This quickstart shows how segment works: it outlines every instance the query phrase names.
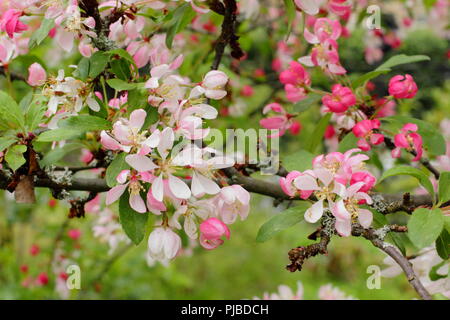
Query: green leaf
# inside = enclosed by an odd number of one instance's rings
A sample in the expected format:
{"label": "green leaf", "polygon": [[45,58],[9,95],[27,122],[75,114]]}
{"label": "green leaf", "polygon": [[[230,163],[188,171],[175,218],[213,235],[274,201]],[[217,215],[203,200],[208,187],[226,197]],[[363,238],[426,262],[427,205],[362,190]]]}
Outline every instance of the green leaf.
{"label": "green leaf", "polygon": [[170,22],[170,26],[167,31],[166,36],[166,45],[170,50],[172,47],[172,43],[174,38],[176,34],[183,30],[195,17],[196,13],[188,3],[187,3],[175,9],[172,20]]}
{"label": "green leaf", "polygon": [[79,78],[84,81],[88,78],[90,70],[90,61],[88,58],[84,57],[83,57],[78,64],[76,71],[77,71],[78,75]]}
{"label": "green leaf", "polygon": [[129,169],[129,165],[125,162],[125,158],[127,154],[123,152],[123,153],[118,154],[110,164],[106,170],[106,182],[109,187],[113,187],[118,184],[117,183],[116,179],[119,173],[123,170]]}
{"label": "green leaf", "polygon": [[120,79],[110,79],[106,81],[109,86],[114,89],[118,91],[123,91],[135,89],[137,86],[137,84],[135,83],[129,83],[124,81]]}
{"label": "green leaf", "polygon": [[46,104],[45,106],[43,97],[35,97],[30,103],[27,107],[24,112],[25,114],[25,124],[27,128],[28,131],[32,131],[36,129],[41,122],[44,117],[44,116],[46,109]]}
{"label": "green leaf", "polygon": [[[285,10],[286,8],[286,13],[288,20],[288,26],[287,30],[286,39],[288,39],[292,29],[292,25],[296,15],[296,9],[293,0],[284,0]],[[300,28],[301,30],[304,28]]]}
{"label": "green leaf", "polygon": [[423,208],[419,208],[414,211],[408,223],[408,235],[413,244],[419,249],[421,249],[432,244],[438,238],[441,233],[443,229],[444,223],[443,215],[440,209],[436,209],[430,210]]}
{"label": "green leaf", "polygon": [[450,200],[450,171],[440,173],[438,195],[439,203],[444,203]]}
{"label": "green leaf", "polygon": [[382,118],[382,120],[392,123],[398,127],[398,130],[407,123],[415,123],[418,127],[418,132],[422,137],[424,146],[428,151],[434,155],[444,155],[446,152],[446,145],[445,140],[441,133],[440,134],[439,128],[425,121],[405,116],[392,116],[390,117]]}
{"label": "green leaf", "polygon": [[396,166],[384,172],[382,176],[379,181],[379,183],[385,179],[389,177],[400,175],[408,175],[413,177],[417,179],[420,183],[430,194],[434,199],[434,189],[432,184],[429,178],[420,170],[416,168],[408,166]]}
{"label": "green leaf", "polygon": [[94,78],[95,78],[102,73],[105,69],[107,65],[109,60],[109,56],[106,54],[102,52],[98,51],[99,52],[96,52],[90,57],[89,62],[89,74],[88,72],[89,77]]}
{"label": "green leaf", "polygon": [[376,71],[389,69],[391,68],[399,65],[411,63],[423,61],[429,61],[430,59],[428,56],[424,55],[420,55],[408,56],[404,54],[400,54],[392,57],[385,62],[376,69],[374,70]]}
{"label": "green leaf", "polygon": [[119,219],[121,224],[124,231],[134,244],[137,245],[142,241],[145,235],[145,231],[146,225],[148,218],[148,213],[139,213],[135,211],[130,207],[129,202],[129,192],[126,190],[121,197],[119,201]]}
{"label": "green leaf", "polygon": [[439,274],[438,275],[437,271],[448,262],[446,261],[442,261],[436,265],[432,267],[428,275],[431,281],[436,281],[443,278],[447,278],[448,276],[448,274],[443,274],[445,275]]}
{"label": "green leaf", "polygon": [[283,230],[293,226],[300,222],[304,219],[304,213],[310,206],[308,202],[300,202],[299,205],[288,209],[276,215],[262,225],[258,232],[256,240],[258,242],[264,242],[268,240],[274,236],[274,235]]}
{"label": "green leaf", "polygon": [[289,171],[297,170],[300,171],[304,171],[312,168],[312,160],[313,160],[315,156],[311,153],[305,150],[300,150],[298,151],[290,154],[283,158],[283,159],[282,163],[284,168],[285,168]]}
{"label": "green leaf", "polygon": [[40,134],[37,139],[36,141],[41,142],[49,142],[66,140],[79,137],[79,136],[84,133],[79,130],[67,128],[57,128],[57,129],[46,131]]}
{"label": "green leaf", "polygon": [[144,123],[143,128],[147,128],[151,125],[155,123],[159,120],[159,116],[158,110],[156,107],[149,105],[145,108],[145,110],[147,113],[147,115]]}
{"label": "green leaf", "polygon": [[39,29],[32,33],[28,44],[30,49],[40,44],[48,35],[50,31],[54,26],[55,25],[54,20],[50,19],[43,19]]}
{"label": "green leaf", "polygon": [[128,96],[127,103],[129,107],[126,109],[129,111],[133,111],[137,109],[141,109],[146,107],[148,103],[147,104],[148,94],[147,95],[146,92],[138,88],[139,89],[135,89],[128,91]]}
{"label": "green leaf", "polygon": [[17,138],[14,136],[4,136],[0,137],[0,152],[4,150],[9,147],[17,141]]}
{"label": "green leaf", "polygon": [[127,61],[137,70],[137,67],[133,58],[126,50],[119,48],[120,49],[116,49],[105,52],[111,56],[111,58],[114,58],[114,56],[117,56],[126,60]]}
{"label": "green leaf", "polygon": [[83,145],[79,143],[68,143],[70,144],[66,144],[62,147],[53,149],[47,153],[44,157],[39,163],[43,166],[47,166],[53,164],[54,164],[60,160],[65,156],[70,153],[83,147]]}
{"label": "green leaf", "polygon": [[24,112],[26,117],[26,112],[33,99],[33,93],[34,92],[30,91],[20,100],[19,104],[20,110],[22,110],[23,114]]}
{"label": "green leaf", "polygon": [[358,139],[352,132],[349,132],[342,140],[339,144],[338,149],[339,152],[344,153],[344,152],[357,147],[357,143]]}
{"label": "green leaf", "polygon": [[324,117],[321,118],[314,131],[310,138],[310,142],[307,148],[306,149],[312,153],[314,153],[317,149],[323,139],[324,134],[332,115],[331,113],[327,113]]}
{"label": "green leaf", "polygon": [[444,228],[442,232],[436,241],[436,249],[439,256],[444,260],[446,260],[450,258],[450,236],[449,232],[445,229]]}
{"label": "green leaf", "polygon": [[375,70],[367,73],[359,77],[355,80],[352,83],[353,88],[356,88],[365,85],[368,81],[377,77],[380,75],[385,74],[391,71],[391,69],[386,69],[384,70]]}
{"label": "green leaf", "polygon": [[0,91],[0,119],[3,123],[2,124],[7,127],[13,129],[24,129],[24,115],[22,111],[18,105],[8,94],[3,91]]}
{"label": "green leaf", "polygon": [[313,105],[320,101],[322,97],[322,95],[313,93],[309,93],[306,98],[294,104],[293,109],[296,112],[301,112],[305,111]]}
{"label": "green leaf", "polygon": [[112,128],[111,122],[102,118],[90,115],[80,115],[76,116],[73,116],[63,120],[59,121],[58,124],[61,128],[66,128],[79,131],[80,132],[97,131],[104,130],[108,130]]}
{"label": "green leaf", "polygon": [[444,222],[445,228],[450,234],[450,216],[444,216]]}
{"label": "green leaf", "polygon": [[129,67],[129,63],[126,60],[122,59],[115,59],[110,62],[111,67],[112,71],[117,77],[118,78],[122,80],[127,81],[129,80],[131,76],[131,72]]}
{"label": "green leaf", "polygon": [[15,145],[8,149],[8,150],[5,156],[5,159],[9,166],[13,171],[15,171],[23,165],[26,161],[23,155],[24,152],[26,152],[27,148],[25,145]]}

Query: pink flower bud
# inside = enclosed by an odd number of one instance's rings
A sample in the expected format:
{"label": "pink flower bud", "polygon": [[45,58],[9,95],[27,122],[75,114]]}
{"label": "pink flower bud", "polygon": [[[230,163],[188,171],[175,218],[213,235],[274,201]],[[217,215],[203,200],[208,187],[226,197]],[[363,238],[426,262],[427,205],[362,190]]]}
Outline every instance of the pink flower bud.
{"label": "pink flower bud", "polygon": [[413,98],[417,94],[418,88],[412,76],[408,74],[404,76],[400,75],[395,76],[390,80],[388,89],[390,95],[398,99],[406,99]]}
{"label": "pink flower bud", "polygon": [[11,39],[12,38],[14,37],[14,33],[18,33],[24,31],[28,29],[28,26],[22,23],[19,19],[23,14],[23,12],[19,10],[13,9],[9,9],[3,14],[1,19],[0,22],[0,30],[5,31]]}
{"label": "pink flower bud", "polygon": [[370,190],[374,185],[376,181],[376,179],[373,175],[366,171],[361,171],[354,173],[351,177],[350,184],[352,185],[359,182],[364,182],[364,185],[358,190],[361,192],[366,192]]}
{"label": "pink flower bud", "polygon": [[29,67],[28,72],[29,70],[29,76],[27,82],[30,86],[38,86],[43,84],[47,77],[46,72],[43,68],[39,63],[34,63]]}
{"label": "pink flower bud", "polygon": [[41,286],[44,286],[48,284],[49,280],[49,278],[46,272],[43,272],[39,274],[36,280],[37,284]]}
{"label": "pink flower bud", "polygon": [[227,239],[231,238],[230,237],[230,231],[228,227],[220,220],[216,218],[213,217],[206,220],[200,224],[200,231],[205,239],[210,240],[219,239],[223,236],[226,236]]}
{"label": "pink flower bud", "polygon": [[76,240],[79,239],[81,235],[81,231],[78,229],[72,229],[68,231],[68,235],[72,240]]}

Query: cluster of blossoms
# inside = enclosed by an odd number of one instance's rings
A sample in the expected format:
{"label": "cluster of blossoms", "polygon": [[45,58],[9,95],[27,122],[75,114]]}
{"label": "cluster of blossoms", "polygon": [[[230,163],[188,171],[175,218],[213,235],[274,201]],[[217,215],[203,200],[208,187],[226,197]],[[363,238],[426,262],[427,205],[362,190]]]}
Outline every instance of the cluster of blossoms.
{"label": "cluster of blossoms", "polygon": [[106,204],[111,204],[119,199],[125,192],[129,192],[129,204],[131,208],[140,213],[150,212],[162,218],[149,238],[149,255],[156,260],[166,262],[174,258],[181,250],[181,237],[174,231],[182,228],[191,239],[199,239],[202,246],[207,249],[213,249],[223,243],[222,237],[230,238],[230,232],[226,224],[232,224],[239,215],[243,220],[248,216],[250,196],[248,192],[239,185],[226,186],[221,188],[217,182],[221,178],[217,171],[234,165],[234,160],[209,147],[199,146],[189,141],[196,140],[200,141],[208,135],[209,129],[204,126],[204,119],[215,119],[218,113],[215,108],[205,103],[206,99],[221,99],[228,93],[223,89],[229,78],[221,71],[208,72],[201,83],[192,85],[173,72],[183,60],[178,59],[170,65],[162,64],[151,69],[151,77],[145,84],[149,94],[149,102],[157,111],[159,115],[157,121],[150,124],[146,123],[147,112],[141,108],[131,112],[129,118],[119,118],[114,124],[111,132],[101,131],[101,142],[104,148],[119,153],[126,153],[125,160],[130,168],[120,172],[117,177],[117,185],[107,193]]}
{"label": "cluster of blossoms", "polygon": [[362,226],[366,228],[370,226],[372,222],[372,215],[371,211],[360,207],[364,204],[371,204],[372,200],[368,193],[375,184],[376,180],[372,174],[364,169],[364,161],[369,160],[368,156],[359,153],[361,149],[352,149],[343,154],[339,152],[335,152],[325,155],[317,156],[313,161],[313,169],[302,172],[296,171],[290,172],[286,177],[280,178],[280,184],[284,192],[291,197],[298,196],[303,199],[314,199],[315,203],[305,212],[305,221],[312,223],[318,222],[327,210],[336,218],[335,228],[341,236],[350,236],[352,223],[359,222]]}
{"label": "cluster of blossoms", "polygon": [[[254,297],[253,300],[304,300],[304,291],[303,286],[301,282],[297,282],[297,291],[294,292],[289,286],[283,285],[278,286],[278,292],[274,293],[264,293],[262,298],[258,297]],[[352,296],[348,296],[343,292],[330,284],[328,284],[320,287],[317,295],[319,300],[356,300]]]}

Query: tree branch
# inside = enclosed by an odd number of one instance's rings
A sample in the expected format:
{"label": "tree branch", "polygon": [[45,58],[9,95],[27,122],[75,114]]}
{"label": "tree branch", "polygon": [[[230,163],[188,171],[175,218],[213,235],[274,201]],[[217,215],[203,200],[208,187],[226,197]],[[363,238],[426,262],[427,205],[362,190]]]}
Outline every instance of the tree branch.
{"label": "tree branch", "polygon": [[423,300],[432,300],[431,296],[420,281],[414,271],[411,264],[406,257],[403,256],[399,249],[394,246],[383,241],[383,240],[377,232],[378,231],[371,228],[367,229],[364,229],[360,226],[355,226],[352,231],[352,235],[357,236],[362,236],[371,242],[374,246],[378,248],[390,256],[401,268],[405,274],[408,280],[411,285]]}

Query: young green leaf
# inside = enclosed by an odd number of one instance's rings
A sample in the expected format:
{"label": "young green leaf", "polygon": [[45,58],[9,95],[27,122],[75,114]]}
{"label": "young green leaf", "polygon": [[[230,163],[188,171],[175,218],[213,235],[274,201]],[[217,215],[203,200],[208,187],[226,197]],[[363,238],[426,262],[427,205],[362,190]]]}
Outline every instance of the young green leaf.
{"label": "young green leaf", "polygon": [[172,43],[175,35],[181,31],[195,18],[196,14],[190,5],[187,3],[177,8],[176,8],[172,19],[171,24],[166,34],[166,45],[170,50],[172,47]]}
{"label": "young green leaf", "polygon": [[41,142],[49,142],[66,140],[76,138],[85,132],[76,129],[64,128],[57,128],[57,129],[46,131],[40,134],[38,137],[36,141]]}
{"label": "young green leaf", "polygon": [[8,149],[8,150],[5,156],[5,159],[9,166],[13,171],[15,171],[23,165],[26,161],[23,155],[24,152],[26,152],[27,148],[25,145],[15,145]]}
{"label": "young green leaf", "polygon": [[309,208],[309,202],[301,202],[298,206],[292,207],[276,215],[262,225],[258,232],[256,240],[258,242],[264,242],[268,240],[274,236],[274,235],[283,230],[293,226],[303,220],[305,211]]}
{"label": "young green leaf", "polygon": [[49,165],[54,164],[60,160],[65,156],[70,153],[83,147],[83,145],[79,143],[68,143],[70,144],[66,144],[62,147],[56,148],[48,152],[40,162],[41,166],[45,166]]}
{"label": "young green leaf", "polygon": [[124,81],[120,79],[109,79],[105,82],[112,88],[118,91],[123,91],[135,89],[137,86],[137,84],[135,83],[129,83]]}
{"label": "young green leaf", "polygon": [[148,218],[148,213],[139,213],[135,211],[130,207],[129,202],[129,192],[126,190],[121,197],[119,201],[119,219],[121,224],[124,231],[136,246],[142,241],[145,235],[145,231],[146,225]]}
{"label": "young green leaf", "polygon": [[118,184],[117,183],[116,179],[119,173],[123,170],[129,169],[129,165],[125,162],[126,153],[119,153],[109,165],[107,169],[106,170],[106,182],[109,187],[113,187]]}
{"label": "young green leaf", "polygon": [[13,129],[24,129],[24,125],[25,121],[24,119],[24,115],[22,111],[16,102],[4,91],[0,91],[0,121],[2,121],[4,126]]}
{"label": "young green leaf", "polygon": [[301,112],[305,111],[311,107],[313,105],[321,100],[322,96],[322,95],[314,93],[309,93],[306,98],[294,104],[293,109],[296,112]]}
{"label": "young green leaf", "polygon": [[382,182],[384,180],[389,177],[400,175],[408,175],[413,177],[417,179],[424,188],[429,192],[432,197],[434,197],[434,189],[432,184],[429,178],[420,170],[416,168],[408,166],[396,166],[384,172],[378,183]]}
{"label": "young green leaf", "polygon": [[55,24],[54,20],[50,19],[43,19],[39,29],[32,33],[32,34],[28,43],[29,48],[31,49],[40,44],[48,35],[50,31],[54,26]]}
{"label": "young green leaf", "polygon": [[94,78],[95,78],[103,72],[108,64],[109,59],[108,55],[102,52],[98,51],[99,52],[95,52],[90,58],[89,61],[90,68],[89,66],[89,74],[88,72],[89,77]]}
{"label": "young green leaf", "polygon": [[326,115],[321,118],[314,131],[310,138],[310,142],[307,148],[306,149],[312,153],[316,151],[322,140],[326,129],[328,125],[332,115],[332,113],[327,113]]}
{"label": "young green leaf", "polygon": [[430,59],[428,56],[424,55],[419,55],[409,56],[404,54],[400,54],[392,57],[385,62],[376,69],[375,71],[385,70],[399,65],[406,64],[423,61],[429,61]]}
{"label": "young green leaf", "polygon": [[444,222],[442,211],[439,209],[434,209],[430,210],[423,208],[419,208],[414,211],[408,223],[408,235],[413,244],[418,248],[421,249],[432,244],[439,236],[443,230]]}
{"label": "young green leaf", "polygon": [[108,121],[99,117],[88,115],[80,115],[76,116],[70,117],[69,118],[59,121],[60,128],[66,128],[76,130],[80,132],[97,131],[104,130],[108,130],[112,128],[111,122]]}
{"label": "young green leaf", "polygon": [[439,181],[438,198],[440,203],[444,203],[450,200],[450,171],[445,171],[447,172],[442,172],[440,175]]}
{"label": "young green leaf", "polygon": [[449,232],[445,229],[444,228],[442,232],[436,241],[436,249],[438,253],[438,254],[442,259],[447,260],[450,258],[450,236]]}
{"label": "young green leaf", "polygon": [[297,170],[300,171],[304,171],[312,168],[312,160],[313,160],[315,156],[311,153],[305,150],[300,150],[298,151],[290,154],[285,157],[282,162],[284,168],[285,168],[289,171]]}

